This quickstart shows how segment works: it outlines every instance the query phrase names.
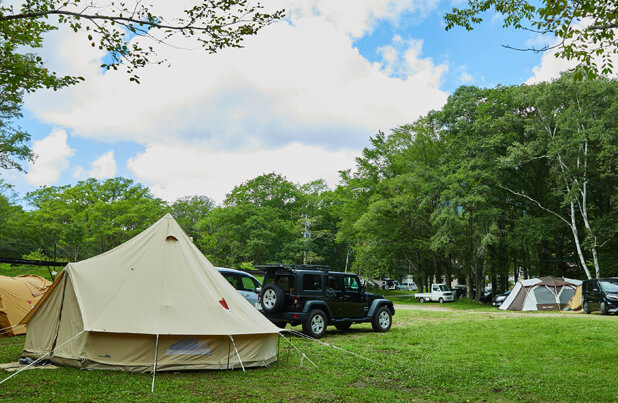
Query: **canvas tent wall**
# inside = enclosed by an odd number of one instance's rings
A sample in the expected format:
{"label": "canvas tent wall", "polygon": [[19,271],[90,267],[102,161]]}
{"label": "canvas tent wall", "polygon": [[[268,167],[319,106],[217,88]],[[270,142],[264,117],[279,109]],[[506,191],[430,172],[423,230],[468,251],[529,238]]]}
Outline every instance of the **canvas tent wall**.
{"label": "canvas tent wall", "polygon": [[22,275],[15,277],[0,276],[0,336],[12,336],[26,333],[26,327],[18,324],[37,303],[52,283],[46,279],[42,277],[34,275]]}
{"label": "canvas tent wall", "polygon": [[518,281],[506,300],[502,304],[499,309],[503,310],[526,311],[549,310],[560,310],[567,306],[568,303],[575,293],[577,286],[581,284],[581,281],[558,277],[542,277]]}
{"label": "canvas tent wall", "polygon": [[137,372],[151,372],[156,355],[156,371],[190,369],[219,369],[239,367],[265,366],[275,361],[279,329],[263,316],[232,287],[192,243],[169,213],[151,227],[127,242],[103,254],[81,262],[68,264],[42,300],[24,320],[29,325],[23,355],[37,358],[52,351],[51,362],[85,368],[116,369]]}

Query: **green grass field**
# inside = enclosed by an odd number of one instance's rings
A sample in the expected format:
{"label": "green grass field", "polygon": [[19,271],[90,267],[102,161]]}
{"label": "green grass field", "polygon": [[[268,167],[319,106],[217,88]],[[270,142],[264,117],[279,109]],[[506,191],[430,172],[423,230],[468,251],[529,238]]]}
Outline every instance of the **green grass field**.
{"label": "green grass field", "polygon": [[[368,324],[353,326],[349,332],[340,332],[332,328],[322,340],[380,363],[376,364],[312,341],[293,337],[292,342],[319,366],[314,368],[306,359],[301,362],[298,354],[281,339],[278,363],[264,369],[176,373],[157,373],[154,393],[150,392],[152,375],[102,371],[84,371],[71,368],[28,370],[0,385],[0,395],[4,401],[206,401],[258,400],[263,401],[497,401],[618,401],[618,383],[616,379],[618,316],[574,315],[555,317],[497,312],[472,312],[466,309],[443,311],[424,311],[401,309],[395,314],[392,330],[384,334],[373,333]],[[0,339],[0,362],[17,361],[23,346],[24,336]],[[11,374],[0,370],[1,379]],[[455,309],[459,304],[445,304]]]}

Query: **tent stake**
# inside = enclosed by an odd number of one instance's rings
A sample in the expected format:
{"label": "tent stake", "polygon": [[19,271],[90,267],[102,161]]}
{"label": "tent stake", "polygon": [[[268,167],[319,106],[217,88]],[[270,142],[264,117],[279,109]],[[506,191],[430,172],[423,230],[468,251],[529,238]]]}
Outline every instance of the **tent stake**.
{"label": "tent stake", "polygon": [[156,337],[155,352],[153,368],[153,376],[151,389],[151,393],[155,392],[154,391],[154,389],[156,370],[157,364],[158,348],[159,334],[157,334]]}

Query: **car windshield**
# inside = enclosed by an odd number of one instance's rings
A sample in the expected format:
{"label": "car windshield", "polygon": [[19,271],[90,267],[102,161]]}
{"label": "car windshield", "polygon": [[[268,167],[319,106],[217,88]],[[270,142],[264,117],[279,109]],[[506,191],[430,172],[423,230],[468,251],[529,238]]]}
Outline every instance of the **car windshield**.
{"label": "car windshield", "polygon": [[618,293],[618,279],[614,280],[605,280],[599,281],[600,284],[602,288],[605,292],[612,293]]}
{"label": "car windshield", "polygon": [[439,285],[440,292],[441,291],[451,291],[447,285]]}

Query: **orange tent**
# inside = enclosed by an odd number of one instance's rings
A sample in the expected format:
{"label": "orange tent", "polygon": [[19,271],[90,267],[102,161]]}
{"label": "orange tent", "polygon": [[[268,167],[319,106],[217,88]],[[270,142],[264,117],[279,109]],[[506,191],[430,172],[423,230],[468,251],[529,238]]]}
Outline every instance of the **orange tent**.
{"label": "orange tent", "polygon": [[583,309],[582,304],[582,285],[579,285],[577,288],[575,293],[571,299],[568,304],[569,310],[574,311],[578,311]]}
{"label": "orange tent", "polygon": [[26,329],[25,325],[17,325],[36,304],[50,286],[51,282],[39,276],[33,275],[21,275],[16,277],[0,276],[0,336],[13,336],[26,333]]}

